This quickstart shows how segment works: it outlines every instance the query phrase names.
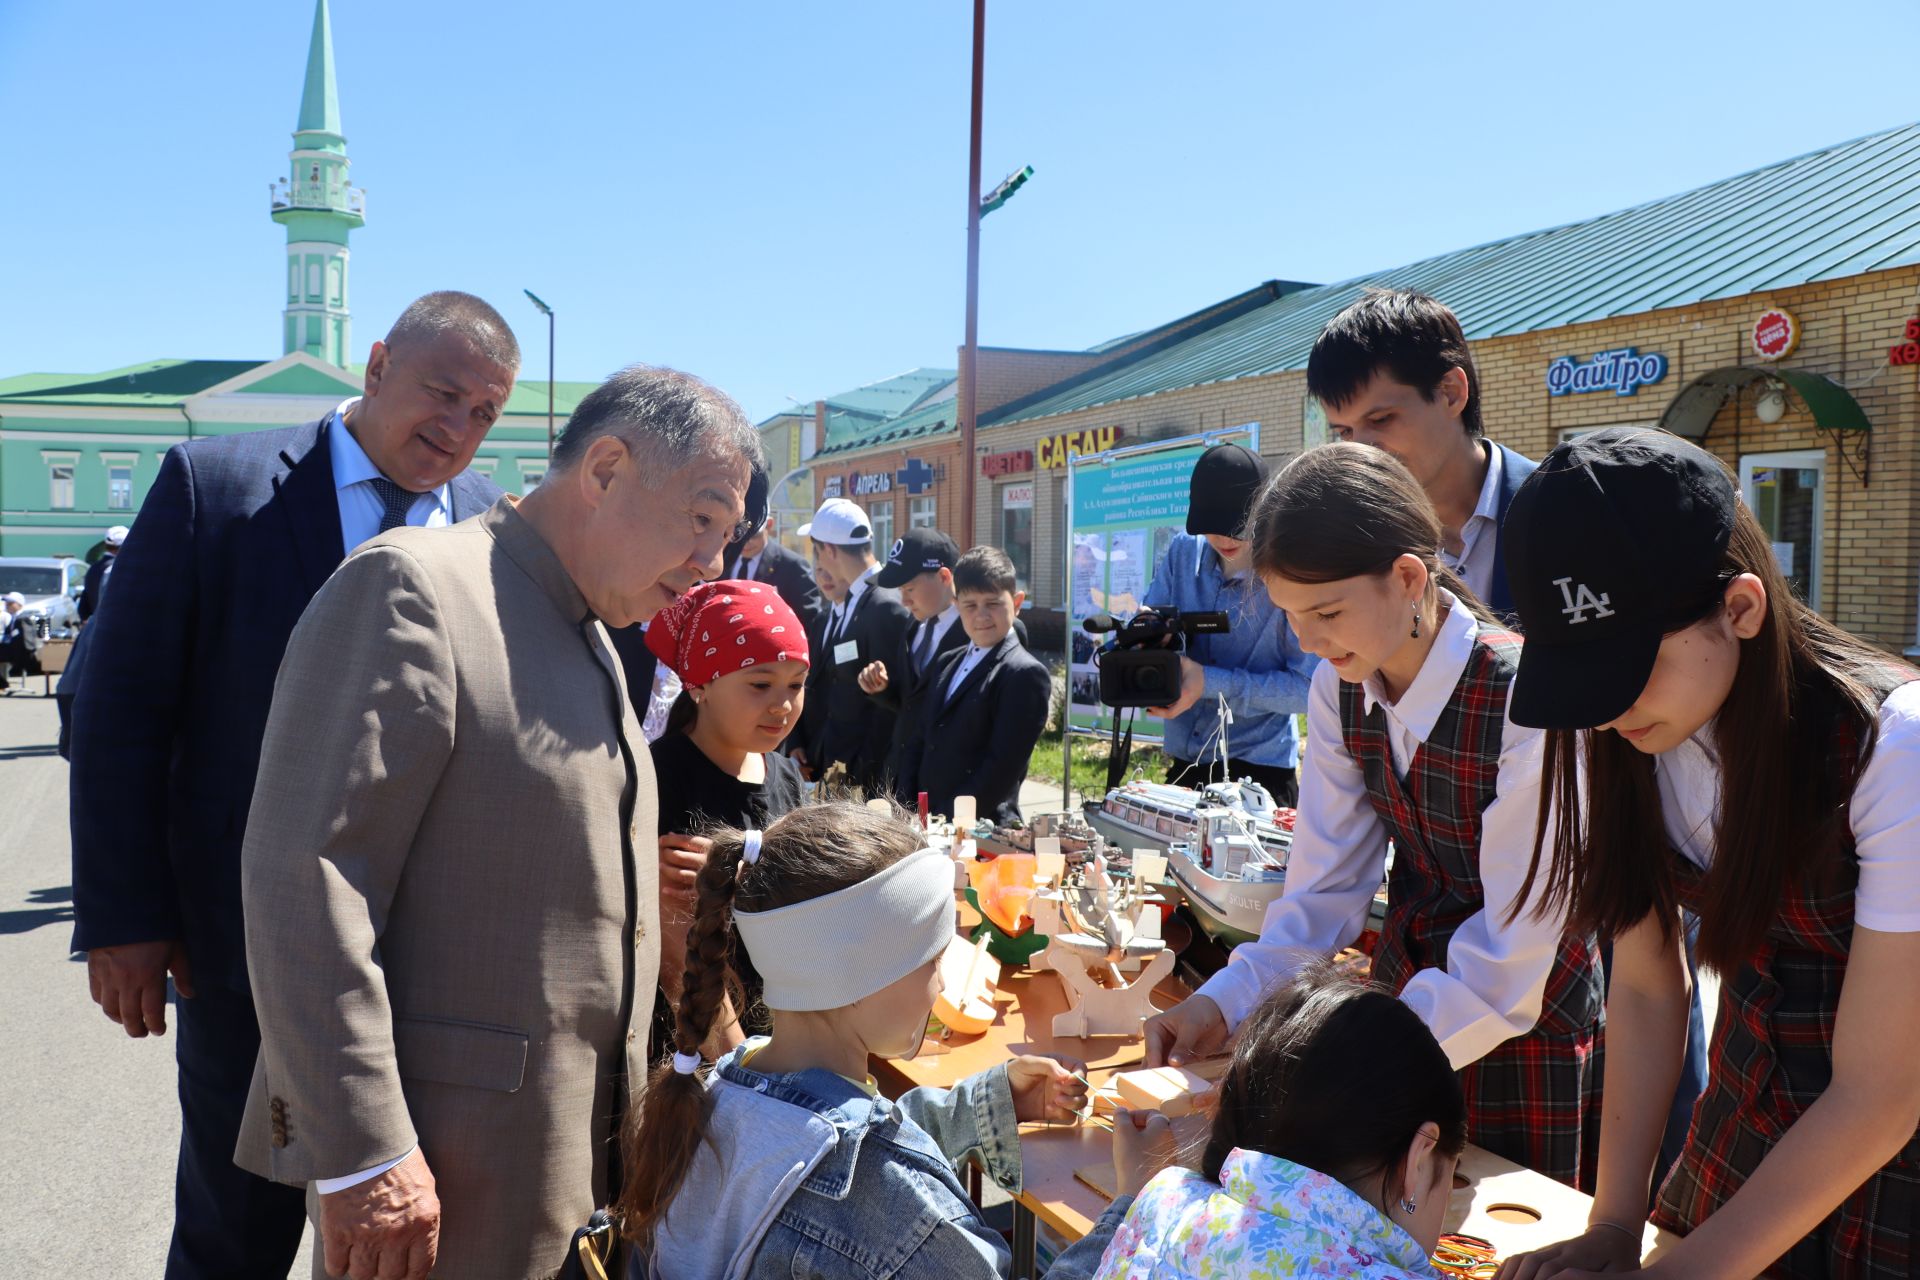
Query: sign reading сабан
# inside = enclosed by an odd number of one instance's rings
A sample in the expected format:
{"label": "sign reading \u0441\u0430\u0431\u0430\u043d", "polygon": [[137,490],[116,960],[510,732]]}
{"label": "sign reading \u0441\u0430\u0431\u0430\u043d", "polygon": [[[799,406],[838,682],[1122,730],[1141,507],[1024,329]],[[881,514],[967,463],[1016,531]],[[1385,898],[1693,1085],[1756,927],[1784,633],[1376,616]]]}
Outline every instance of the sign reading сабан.
{"label": "sign reading \u0441\u0430\u0431\u0430\u043d", "polygon": [[1668,358],[1662,353],[1639,354],[1635,348],[1629,347],[1597,353],[1590,361],[1582,363],[1571,357],[1560,357],[1551,363],[1546,373],[1546,384],[1551,395],[1580,394],[1611,390],[1617,395],[1628,396],[1636,394],[1639,387],[1663,381],[1668,369]]}

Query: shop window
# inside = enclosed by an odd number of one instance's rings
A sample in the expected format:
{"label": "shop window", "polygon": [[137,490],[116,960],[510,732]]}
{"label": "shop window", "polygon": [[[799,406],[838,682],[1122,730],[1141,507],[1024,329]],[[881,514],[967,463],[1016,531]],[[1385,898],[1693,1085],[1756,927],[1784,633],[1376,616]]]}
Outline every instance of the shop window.
{"label": "shop window", "polygon": [[885,560],[894,542],[895,504],[893,499],[887,498],[882,500],[870,502],[868,513],[873,533],[873,546],[876,555]]}
{"label": "shop window", "polygon": [[909,529],[932,528],[937,527],[937,502],[933,495],[923,495],[910,498],[909,505],[910,510]]}
{"label": "shop window", "polygon": [[1772,544],[1777,563],[1797,594],[1815,608],[1820,608],[1824,543],[1823,516],[1826,458],[1823,450],[1744,455],[1740,463],[1742,496]]}
{"label": "shop window", "polygon": [[1000,526],[998,543],[1014,565],[1019,590],[1031,592],[1033,545],[1034,486],[1031,481],[999,485]]}

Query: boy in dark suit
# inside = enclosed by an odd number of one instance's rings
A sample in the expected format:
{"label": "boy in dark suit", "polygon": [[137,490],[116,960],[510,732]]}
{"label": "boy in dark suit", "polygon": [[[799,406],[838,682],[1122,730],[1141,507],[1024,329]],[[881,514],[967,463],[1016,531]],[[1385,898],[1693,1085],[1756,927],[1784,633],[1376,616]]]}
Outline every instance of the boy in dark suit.
{"label": "boy in dark suit", "polygon": [[[968,637],[960,621],[952,570],[961,556],[955,541],[935,528],[916,528],[895,542],[887,561],[873,579],[877,585],[898,590],[902,601],[914,618],[914,625],[902,633],[899,648],[889,662],[871,661],[859,674],[859,687],[894,716],[894,727],[885,770],[886,780],[897,785],[904,768],[906,751],[917,748],[921,704],[940,660],[951,650],[968,645]],[[911,808],[917,797],[894,786],[894,796]]]}
{"label": "boy in dark suit", "polygon": [[812,520],[796,532],[812,541],[816,581],[831,606],[810,638],[814,655],[808,677],[802,725],[806,740],[789,754],[820,781],[836,763],[843,765],[849,782],[871,796],[880,795],[895,714],[862,692],[857,677],[871,661],[893,662],[912,619],[896,591],[874,583],[880,565],[873,555],[871,526],[865,512],[853,502],[837,498],[824,501]]}
{"label": "boy in dark suit", "polygon": [[974,795],[979,814],[1005,824],[1019,818],[1018,797],[1032,750],[1045,726],[1051,698],[1051,679],[1047,667],[1024,649],[1012,631],[1022,601],[1011,560],[998,548],[975,547],[962,556],[952,571],[961,619],[970,644],[950,651],[937,665],[921,706],[918,739],[909,745],[898,788],[906,795],[927,791],[932,813],[952,814],[955,796]]}

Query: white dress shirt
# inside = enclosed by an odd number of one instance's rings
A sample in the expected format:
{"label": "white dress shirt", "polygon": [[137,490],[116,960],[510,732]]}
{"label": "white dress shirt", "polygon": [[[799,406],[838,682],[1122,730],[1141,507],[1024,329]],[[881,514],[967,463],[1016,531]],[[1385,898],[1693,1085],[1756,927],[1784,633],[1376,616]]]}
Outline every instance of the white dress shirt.
{"label": "white dress shirt", "polygon": [[1473,512],[1460,531],[1463,545],[1458,557],[1441,548],[1443,560],[1483,602],[1490,597],[1498,539],[1498,512],[1504,467],[1502,451],[1490,442],[1483,442],[1488,452],[1487,472]]}
{"label": "white dress shirt", "polygon": [[[334,412],[328,436],[345,552],[349,554],[378,533],[385,505],[371,481],[383,476],[345,425],[344,414],[361,399],[353,397],[341,403]],[[447,483],[418,496],[408,510],[406,521],[409,526],[442,527],[450,523],[450,501]]]}
{"label": "white dress shirt", "polygon": [[943,703],[951,699],[955,692],[992,649],[970,643],[965,653],[948,682],[942,699]]}
{"label": "white dress shirt", "polygon": [[[1340,676],[1324,662],[1314,673],[1308,700],[1308,734],[1300,781],[1300,800],[1283,895],[1269,907],[1260,938],[1235,948],[1229,964],[1199,989],[1218,1005],[1231,1029],[1240,1023],[1267,992],[1290,978],[1309,959],[1352,943],[1365,927],[1370,904],[1385,875],[1388,830],[1374,809],[1360,763],[1346,749],[1338,705]],[[1541,778],[1542,732],[1515,726],[1509,716],[1504,723],[1495,798],[1482,814],[1479,868],[1486,906],[1463,922],[1447,947],[1447,969],[1427,968],[1415,973],[1400,994],[1429,1027],[1458,1070],[1537,1024],[1562,931],[1562,920],[1537,921],[1530,910],[1545,884],[1537,880],[1535,897],[1510,925],[1504,919],[1525,878],[1533,847]],[[1481,625],[1444,590],[1443,603],[1450,605],[1422,669],[1396,703],[1385,699],[1377,674],[1363,684],[1364,708],[1383,707],[1394,770],[1403,780],[1412,757],[1434,728],[1464,672]]]}
{"label": "white dress shirt", "polygon": [[[1883,932],[1920,932],[1920,683],[1909,683],[1894,690],[1880,707],[1874,753],[1857,780],[1848,811],[1859,862],[1854,911],[1856,924]],[[1665,830],[1673,846],[1702,869],[1712,864],[1720,800],[1720,763],[1712,743],[1712,722],[1691,738],[1656,758],[1655,765]]]}

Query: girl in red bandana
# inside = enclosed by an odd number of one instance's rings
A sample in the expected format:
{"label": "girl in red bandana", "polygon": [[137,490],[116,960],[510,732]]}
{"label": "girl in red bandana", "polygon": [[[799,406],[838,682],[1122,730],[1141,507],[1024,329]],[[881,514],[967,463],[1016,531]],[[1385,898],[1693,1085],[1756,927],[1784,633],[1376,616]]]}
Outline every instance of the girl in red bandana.
{"label": "girl in red bandana", "polygon": [[[760,829],[802,802],[802,782],[797,766],[775,750],[799,720],[810,659],[804,626],[771,585],[744,581],[720,581],[698,585],[648,623],[647,647],[680,677],[683,688],[664,733],[651,749],[659,798],[662,1001],[657,1001],[654,1043],[663,1053],[671,1043],[671,1014],[683,978],[685,936],[697,877],[709,847],[703,833],[717,824],[738,829]],[[713,1048],[717,1053],[738,1043],[766,1014],[758,1005],[758,983],[740,952],[735,965],[750,995],[740,1020],[719,1018]]]}

